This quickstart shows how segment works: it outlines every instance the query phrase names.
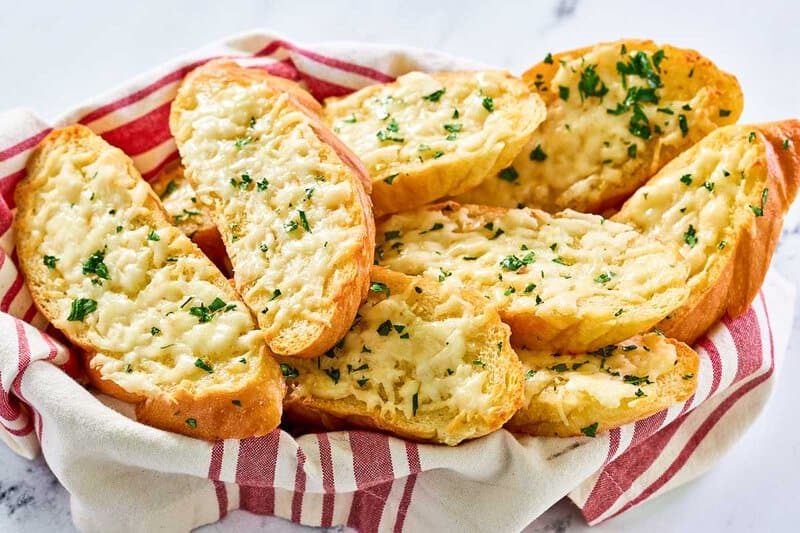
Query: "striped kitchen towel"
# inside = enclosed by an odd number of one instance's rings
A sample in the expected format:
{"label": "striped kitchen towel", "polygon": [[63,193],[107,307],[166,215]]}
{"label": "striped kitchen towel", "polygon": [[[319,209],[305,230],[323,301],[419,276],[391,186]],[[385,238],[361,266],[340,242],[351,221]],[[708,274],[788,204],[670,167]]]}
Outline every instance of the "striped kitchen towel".
{"label": "striped kitchen towel", "polygon": [[[701,474],[715,463],[754,420],[766,402],[787,343],[792,316],[793,288],[770,272],[759,296],[743,316],[720,323],[695,347],[701,358],[698,392],[686,402],[593,439],[585,437],[567,439],[522,437],[501,431],[454,448],[413,443],[363,430],[292,436],[280,429],[265,437],[208,443],[135,423],[131,406],[84,388],[77,356],[37,311],[17,269],[12,226],[14,185],[25,175],[26,157],[51,127],[27,111],[14,111],[0,116],[0,438],[17,453],[31,458],[41,450],[52,470],[71,495],[73,521],[85,531],[183,531],[218,520],[233,508],[280,516],[302,524],[324,527],[343,523],[363,531],[481,531],[500,526],[504,530],[520,530],[566,494],[579,506],[590,525],[606,520]],[[81,122],[129,154],[147,179],[178,156],[167,125],[170,102],[183,75],[211,57],[233,56],[243,63],[302,83],[318,98],[343,94],[365,85],[388,81],[409,70],[433,71],[476,68],[481,65],[432,52],[352,43],[331,43],[302,47],[264,31],[229,39],[186,56],[96,98],[58,118],[52,126]]]}

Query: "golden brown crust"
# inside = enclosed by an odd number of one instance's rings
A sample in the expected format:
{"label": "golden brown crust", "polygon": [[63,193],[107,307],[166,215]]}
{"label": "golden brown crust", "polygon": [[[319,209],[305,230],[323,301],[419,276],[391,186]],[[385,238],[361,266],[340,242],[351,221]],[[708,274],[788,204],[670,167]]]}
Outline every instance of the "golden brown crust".
{"label": "golden brown crust", "polygon": [[[675,347],[677,362],[672,370],[659,376],[653,384],[640,387],[648,394],[637,399],[632,406],[629,401],[622,402],[618,407],[606,407],[595,399],[583,397],[583,403],[564,415],[560,407],[549,402],[538,401],[534,398],[529,404],[520,409],[505,426],[509,431],[537,436],[556,437],[566,437],[581,436],[595,424],[594,431],[598,434],[650,416],[675,404],[689,399],[696,389],[699,361],[697,353],[684,343],[671,339],[662,339]],[[559,356],[558,361],[570,365],[573,360],[579,364],[585,360],[594,356],[583,355]],[[644,336],[635,336],[628,341],[634,344],[642,344]],[[643,376],[642,371],[631,375]]]}
{"label": "golden brown crust", "polygon": [[[300,335],[290,332],[285,335],[267,336],[268,345],[274,353],[302,357],[315,357],[330,349],[347,331],[359,306],[366,296],[369,283],[369,269],[372,263],[374,244],[374,222],[369,195],[371,180],[356,156],[322,124],[318,116],[320,104],[296,84],[268,74],[262,70],[244,68],[228,60],[214,60],[191,72],[184,80],[172,105],[170,125],[179,147],[187,141],[179,131],[182,114],[196,105],[194,99],[197,92],[235,84],[243,86],[265,85],[276,94],[288,94],[291,106],[303,112],[322,146],[321,157],[331,160],[338,159],[342,167],[342,175],[353,182],[358,201],[341,207],[353,213],[353,220],[360,220],[363,244],[349,262],[336,273],[338,285],[331,290],[332,305],[326,323],[309,326]],[[215,210],[213,215],[225,243],[231,243],[230,220]],[[268,328],[264,316],[254,306],[255,302],[247,302],[255,313],[262,329]],[[187,176],[194,186],[198,187],[198,182],[192,171],[192,166],[184,161],[187,167]],[[236,271],[237,258],[228,246],[228,254]],[[244,288],[237,282],[239,293],[245,293]]]}
{"label": "golden brown crust", "polygon": [[[258,379],[245,383],[234,383],[229,390],[197,391],[193,394],[177,385],[170,394],[142,394],[128,392],[114,382],[100,375],[100,370],[91,363],[96,354],[96,348],[85,335],[71,334],[63,317],[57,315],[54,300],[54,289],[48,286],[46,269],[30,240],[25,238],[34,228],[33,219],[36,209],[36,188],[42,184],[34,183],[45,171],[44,166],[50,151],[65,146],[72,148],[80,146],[97,152],[110,151],[117,162],[125,168],[125,174],[137,180],[141,178],[132,161],[119,150],[110,146],[84,126],[76,125],[54,130],[44,138],[29,159],[27,176],[16,188],[15,197],[18,208],[14,223],[20,266],[37,307],[47,320],[64,333],[68,340],[82,351],[89,380],[97,389],[122,400],[136,404],[137,419],[141,422],[156,427],[203,439],[242,438],[267,434],[279,425],[282,409],[281,400],[286,390],[278,366],[264,349]],[[157,228],[165,240],[170,232],[178,232],[169,223],[169,216],[153,191],[149,189],[144,205],[149,213],[136,222]],[[205,257],[199,249],[181,234],[175,234],[183,256]],[[209,280],[224,293],[229,301],[239,300],[236,294],[222,273]],[[196,427],[187,426],[187,418],[195,418]],[[232,398],[242,402],[242,407],[232,404]],[[245,405],[244,399],[253,400]]]}
{"label": "golden brown crust", "polygon": [[[784,215],[795,198],[800,184],[800,121],[794,119],[757,125],[740,127],[741,131],[753,130],[763,147],[760,157],[752,166],[750,172],[760,172],[765,174],[764,184],[755,188],[759,198],[763,187],[768,190],[768,197],[763,209],[763,216],[755,216],[747,209],[748,219],[738,225],[738,235],[727,244],[728,255],[723,264],[716,265],[708,272],[709,282],[692,294],[686,304],[672,313],[657,326],[668,336],[692,344],[726,314],[733,318],[745,312],[760,290],[781,232]],[[615,219],[625,220],[625,206]],[[758,206],[758,200],[754,199],[753,204]]]}
{"label": "golden brown crust", "polygon": [[[490,373],[491,403],[479,425],[456,421],[445,412],[408,419],[399,411],[394,416],[382,415],[379,410],[371,411],[362,403],[351,397],[335,400],[301,396],[291,393],[287,394],[284,405],[287,420],[290,424],[308,430],[335,430],[358,427],[378,430],[419,442],[434,442],[454,445],[466,439],[477,438],[500,428],[521,405],[523,388],[522,367],[508,340],[508,330],[494,310],[488,307],[484,299],[470,291],[463,291],[459,296],[474,306],[475,314],[490,314],[490,323],[484,332],[485,351],[471,355],[481,359]],[[415,293],[414,310],[424,315],[431,312],[442,301],[439,284],[420,278],[408,276],[380,267],[373,267],[371,281],[386,285],[392,294],[399,294],[411,287],[418,287],[423,292]],[[380,357],[380,350],[376,349],[373,357]]]}

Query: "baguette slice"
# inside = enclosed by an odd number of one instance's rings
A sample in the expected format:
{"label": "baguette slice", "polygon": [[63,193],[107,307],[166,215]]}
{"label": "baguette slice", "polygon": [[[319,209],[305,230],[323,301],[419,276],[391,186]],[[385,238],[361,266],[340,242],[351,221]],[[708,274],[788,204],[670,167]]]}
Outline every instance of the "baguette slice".
{"label": "baguette slice", "polygon": [[318,103],[295,85],[256,69],[248,69],[226,61],[212,61],[190,73],[182,84],[172,105],[170,123],[189,179],[200,202],[210,208],[234,268],[234,282],[245,303],[254,311],[271,351],[281,354],[314,357],[332,347],[346,332],[367,292],[374,239],[374,225],[367,191],[370,181],[357,159],[317,120]]}
{"label": "baguette slice", "polygon": [[150,183],[154,191],[159,197],[164,208],[171,217],[173,224],[186,234],[229,278],[232,273],[232,269],[220,235],[208,209],[199,203],[193,188],[184,175],[183,167],[176,161],[166,166]]}
{"label": "baguette slice", "polygon": [[430,73],[411,72],[388,84],[369,86],[345,97],[326,99],[323,119],[364,162],[373,180],[373,199],[376,215],[398,212],[429,203],[444,196],[458,194],[476,186],[488,176],[493,176],[510,163],[545,116],[544,106],[540,98],[532,94],[521,80],[501,71]]}
{"label": "baguette slice", "polygon": [[444,287],[424,279],[410,277],[373,266],[371,292],[359,311],[358,319],[344,339],[326,355],[317,359],[281,358],[281,367],[290,384],[290,391],[285,400],[287,418],[306,427],[337,429],[349,427],[363,427],[381,430],[409,439],[454,445],[464,440],[479,437],[500,428],[521,405],[523,383],[520,362],[509,343],[509,331],[492,307],[476,294],[450,286]]}
{"label": "baguette slice", "polygon": [[649,328],[685,302],[688,293],[685,284],[689,268],[675,247],[644,236],[629,226],[605,220],[601,217],[567,210],[554,216],[537,210],[494,208],[447,203],[392,216],[378,224],[376,258],[379,264],[408,275],[421,275],[445,284],[452,283],[473,289],[497,306],[504,321],[511,325],[513,345],[576,353],[592,350],[623,340]]}
{"label": "baguette slice", "polygon": [[518,351],[525,373],[525,399],[522,407],[505,426],[511,431],[538,436],[591,436],[649,416],[689,398],[696,391],[699,360],[697,353],[681,342],[652,333],[634,337],[618,345],[610,345],[592,353],[576,355],[557,355],[547,351]]}
{"label": "baguette slice", "polygon": [[487,179],[480,187],[458,198],[461,202],[497,205],[509,207],[524,205],[555,212],[565,208],[598,213],[617,207],[662,166],[719,126],[735,123],[742,111],[743,99],[741,89],[735,77],[720,70],[712,62],[695,51],[642,40],[623,40],[587,47],[550,56],[526,72],[522,79],[547,103],[547,118],[513,162],[515,180]]}
{"label": "baguette slice", "polygon": [[761,287],[781,231],[784,215],[795,198],[800,184],[800,120],[787,120],[755,125],[736,125],[718,129],[670,163],[629,199],[613,219],[637,227],[647,235],[677,244],[692,267],[688,283],[691,294],[688,300],[659,325],[666,335],[692,344],[725,314],[733,318],[745,312]]}
{"label": "baguette slice", "polygon": [[52,131],[40,144],[29,160],[27,177],[17,186],[15,228],[20,264],[38,309],[84,353],[90,381],[102,392],[136,404],[137,419],[149,425],[204,439],[242,438],[267,434],[279,425],[285,388],[277,362],[270,356],[250,314],[223,275],[181,231],[171,225],[156,195],[140,176],[129,158],[86,128],[78,125]]}

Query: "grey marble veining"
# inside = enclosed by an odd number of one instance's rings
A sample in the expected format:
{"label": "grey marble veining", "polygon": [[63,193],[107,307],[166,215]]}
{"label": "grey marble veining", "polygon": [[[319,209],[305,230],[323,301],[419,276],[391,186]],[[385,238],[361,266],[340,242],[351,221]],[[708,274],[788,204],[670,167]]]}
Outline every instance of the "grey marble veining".
{"label": "grey marble veining", "polygon": [[[564,0],[495,2],[470,0],[433,2],[418,0],[312,2],[247,0],[220,2],[142,0],[130,4],[84,0],[80,10],[71,3],[52,1],[4,4],[0,21],[0,49],[14,52],[0,54],[0,69],[16,81],[0,83],[0,108],[26,106],[50,118],[100,90],[105,90],[176,55],[226,35],[257,27],[271,28],[302,42],[342,39],[394,43],[437,49],[520,73],[547,53],[623,37],[647,37],[701,50],[739,78],[746,96],[744,123],[800,116],[800,94],[795,69],[785,67],[797,63],[796,21],[800,19],[800,3],[729,1],[722,10],[718,3],[676,0],[668,4],[651,2]],[[792,338],[777,387],[765,413],[721,463],[704,477],[592,530],[596,532],[646,530],[650,533],[699,530],[738,532],[797,530],[797,494],[800,488],[800,428],[785,421],[796,419],[796,396],[791,376],[800,374],[800,316],[796,315]],[[72,532],[68,496],[41,458],[31,462],[18,458],[0,444],[0,532]],[[800,204],[789,213],[773,264],[785,277],[800,282]],[[307,529],[276,518],[233,512],[221,522],[201,529],[206,532],[258,531],[299,531]],[[525,530],[540,533],[588,531],[575,507],[563,499]]]}

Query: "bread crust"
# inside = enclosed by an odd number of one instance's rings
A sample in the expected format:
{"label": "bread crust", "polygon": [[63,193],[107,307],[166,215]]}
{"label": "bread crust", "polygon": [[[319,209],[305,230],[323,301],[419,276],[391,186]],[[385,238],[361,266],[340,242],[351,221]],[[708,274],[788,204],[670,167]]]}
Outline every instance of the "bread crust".
{"label": "bread crust", "polygon": [[[20,266],[38,310],[82,352],[88,377],[93,387],[112,396],[135,404],[137,420],[151,426],[206,440],[249,437],[267,434],[276,428],[280,422],[285,385],[280,376],[279,367],[265,349],[260,352],[259,371],[256,379],[243,383],[232,383],[229,390],[212,389],[190,392],[177,383],[171,393],[151,394],[131,393],[116,383],[102,376],[93,362],[97,349],[85,335],[75,335],[65,328],[66,320],[57,314],[53,299],[57,289],[48,286],[45,267],[27,235],[36,229],[32,219],[37,208],[36,197],[37,179],[46,172],[44,166],[51,151],[64,148],[68,150],[80,147],[99,153],[106,152],[125,168],[125,174],[137,180],[142,180],[132,161],[119,150],[110,146],[84,126],[76,125],[51,131],[40,143],[29,159],[27,177],[20,182],[14,192],[18,208],[14,223]],[[163,235],[176,230],[170,226],[168,215],[156,195],[149,189],[143,205],[149,212],[141,222],[159,229]],[[183,256],[206,257],[191,241],[180,233],[177,244]],[[238,300],[238,296],[222,274],[219,273],[210,280],[231,301]],[[196,421],[196,427],[190,427],[185,420],[192,418]],[[238,406],[232,403],[234,398],[243,404]]]}
{"label": "bread crust", "polygon": [[[647,390],[647,395],[636,399],[635,406],[626,402],[617,407],[606,407],[595,399],[583,399],[584,403],[574,410],[569,412],[565,421],[557,407],[534,399],[518,411],[504,427],[513,432],[545,437],[571,437],[584,435],[586,430],[596,423],[595,432],[600,433],[634,422],[652,415],[675,404],[689,399],[696,389],[699,364],[698,354],[690,347],[679,341],[668,338],[664,340],[675,348],[677,359],[674,368],[670,371],[659,376],[652,386],[644,386],[639,390]],[[557,360],[570,365],[573,360],[579,362],[599,356],[585,355],[561,356]],[[635,344],[642,344],[644,336],[636,336],[626,341]],[[635,374],[641,376],[641,371]]]}
{"label": "bread crust", "polygon": [[[287,94],[292,106],[303,113],[321,145],[326,157],[339,159],[341,174],[352,183],[358,201],[351,205],[343,206],[359,224],[363,244],[337,273],[338,285],[331,288],[330,299],[332,303],[325,322],[285,335],[265,336],[273,353],[303,357],[315,357],[330,349],[347,331],[359,306],[365,299],[369,283],[369,269],[372,263],[374,244],[374,222],[369,195],[371,181],[366,171],[355,155],[323,125],[318,116],[320,104],[296,84],[268,74],[262,70],[244,68],[228,60],[214,60],[191,72],[184,80],[172,105],[170,126],[180,149],[188,140],[187,129],[180,126],[185,112],[195,106],[194,97],[201,92],[212,92],[220,87],[235,85],[242,86],[265,85],[274,95]],[[212,215],[221,234],[234,268],[234,280],[240,293],[246,293],[235,273],[238,261],[230,246],[232,235],[229,222],[218,206],[214,205]],[[249,301],[245,301],[257,316],[260,326],[265,330],[269,326],[260,312],[267,300]],[[184,158],[187,176],[194,187],[199,188],[198,179],[193,170],[192,163]]]}
{"label": "bread crust", "polygon": [[[658,326],[666,335],[690,344],[694,343],[717,322],[726,315],[734,319],[746,311],[759,292],[781,233],[784,216],[797,194],[800,183],[800,120],[786,120],[749,126],[736,126],[743,132],[754,131],[758,140],[763,146],[763,151],[755,166],[765,173],[765,181],[755,189],[760,194],[763,187],[768,188],[768,198],[763,207],[763,216],[755,216],[748,210],[743,212],[749,215],[738,224],[738,233],[734,240],[728,242],[724,252],[729,254],[721,265],[718,261],[710,270],[708,283],[692,294],[685,304],[673,312]],[[628,222],[626,206],[613,219]],[[650,228],[639,228],[646,232]],[[757,205],[758,201],[754,199],[753,204]],[[787,140],[789,145],[784,149]]]}
{"label": "bread crust", "polygon": [[[541,100],[530,92],[520,80],[505,72],[497,72],[505,77],[504,84],[505,96],[513,102],[504,109],[513,125],[508,131],[498,133],[502,140],[494,146],[484,146],[480,152],[456,159],[448,157],[427,159],[423,164],[408,164],[398,171],[390,183],[374,169],[372,178],[374,210],[377,216],[403,211],[426,204],[449,195],[459,194],[476,186],[489,176],[493,176],[508,165],[522,148],[530,135],[544,118],[545,112]],[[343,97],[332,97],[325,100],[323,118],[332,128],[334,122],[341,118],[342,110],[337,110],[335,114],[332,109],[344,102],[350,102],[355,106],[374,97],[382,91],[399,87],[401,80],[387,84],[368,86],[352,95]],[[444,87],[465,83],[481,73],[475,72],[447,72],[431,74]]]}
{"label": "bread crust", "polygon": [[[743,109],[743,95],[736,77],[721,70],[707,58],[694,50],[658,44],[651,40],[623,39],[617,41],[600,43],[552,55],[527,70],[522,77],[532,91],[543,99],[548,109],[548,117],[513,164],[521,175],[514,185],[526,181],[550,192],[537,195],[517,192],[516,197],[509,196],[510,185],[502,182],[494,183],[490,180],[465,195],[455,198],[463,203],[487,203],[509,207],[524,205],[554,212],[569,208],[584,212],[600,214],[610,209],[616,209],[641,185],[667,163],[716,127],[735,123]],[[662,49],[665,55],[657,71],[664,84],[658,90],[662,102],[685,101],[702,90],[708,91],[705,109],[693,109],[691,113],[704,112],[704,125],[696,125],[690,120],[687,132],[678,142],[666,141],[663,135],[653,135],[647,142],[631,135],[629,140],[640,144],[634,158],[603,155],[612,148],[602,148],[601,140],[612,133],[600,127],[594,132],[561,126],[561,118],[556,118],[555,108],[573,106],[577,98],[574,87],[567,103],[563,102],[553,82],[561,67],[560,62],[572,60],[604,48],[622,49],[624,45],[630,52],[641,51],[652,55]],[[596,150],[597,168],[583,176],[537,175],[537,171],[548,173],[537,166],[546,163],[531,163],[529,154],[538,145],[554,160],[566,157],[558,139],[575,135],[594,137],[583,141],[585,159]],[[604,110],[613,111],[615,103],[606,97],[596,101],[610,121],[615,119]],[[674,126],[679,114],[687,112],[679,109],[669,116]],[[609,74],[603,80],[610,85],[618,81]],[[611,168],[619,169],[617,173],[600,174]],[[615,55],[614,62],[623,60],[624,54]],[[612,145],[618,141],[612,137]]]}
{"label": "bread crust", "polygon": [[[290,391],[285,400],[285,418],[289,423],[307,430],[336,430],[354,427],[369,428],[419,442],[432,442],[454,445],[466,439],[477,438],[500,428],[521,405],[523,388],[522,368],[518,358],[508,342],[508,329],[500,320],[496,312],[478,295],[466,290],[461,292],[461,297],[473,305],[476,313],[490,315],[490,326],[486,329],[485,353],[473,355],[481,358],[490,373],[491,405],[480,424],[466,423],[437,415],[419,415],[409,420],[400,411],[392,417],[367,409],[366,405],[351,397],[335,400],[299,396]],[[435,306],[441,300],[440,289],[436,283],[420,278],[408,276],[379,267],[373,267],[371,281],[387,285],[392,294],[401,293],[410,287],[418,287],[424,291],[420,295],[424,302],[415,304],[415,308]],[[502,348],[498,351],[495,346],[502,342]],[[373,357],[380,357],[380,352],[376,351]],[[291,364],[290,358],[280,360]]]}

